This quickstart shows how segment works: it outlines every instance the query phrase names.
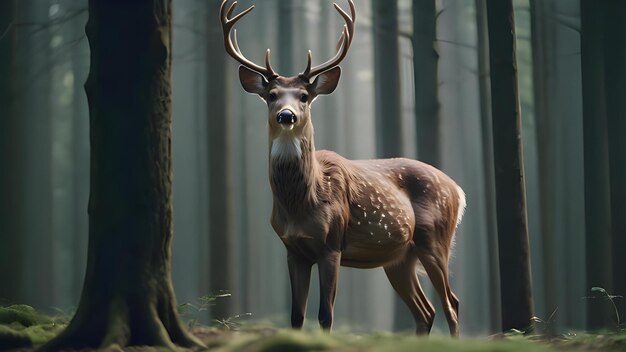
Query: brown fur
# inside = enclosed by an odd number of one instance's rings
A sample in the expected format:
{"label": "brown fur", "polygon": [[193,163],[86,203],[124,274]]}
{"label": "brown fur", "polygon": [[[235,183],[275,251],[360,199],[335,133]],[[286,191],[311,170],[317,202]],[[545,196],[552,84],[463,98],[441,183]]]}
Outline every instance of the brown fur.
{"label": "brown fur", "polygon": [[[328,260],[329,252],[338,254],[332,257],[341,265],[360,268],[384,267],[392,284],[414,314],[419,332],[429,332],[434,316],[434,310],[421,290],[415,271],[421,260],[432,281],[441,287],[444,305],[452,334],[458,335],[458,301],[449,288],[447,277],[447,265],[463,196],[455,182],[438,169],[421,162],[402,158],[392,159],[350,161],[331,151],[314,151],[312,127],[309,135],[301,136],[302,158],[270,159],[269,171],[274,200],[271,224],[287,248],[290,257],[297,257],[305,267]],[[295,323],[299,322],[303,316],[296,307]],[[329,277],[333,283],[326,286],[336,287],[336,277]],[[334,292],[326,294],[334,297]]]}
{"label": "brown fur", "polygon": [[266,53],[265,67],[249,62],[231,39],[230,32],[234,24],[252,8],[232,17],[234,4],[227,9],[227,0],[223,0],[220,11],[226,51],[244,66],[239,67],[240,82],[247,92],[259,94],[268,104],[269,146],[269,177],[273,195],[272,226],[286,247],[292,294],[291,325],[301,329],[304,320],[312,265],[317,263],[320,283],[319,323],[325,329],[331,329],[340,265],[362,268],[383,267],[393,287],[412,312],[418,333],[428,333],[432,326],[435,312],[420,286],[416,271],[420,262],[437,291],[442,303],[451,334],[457,337],[459,301],[450,289],[448,279],[448,262],[456,228],[465,205],[465,197],[462,190],[444,173],[424,163],[406,159],[363,160],[351,161],[329,151],[315,151],[310,106],[318,95],[332,93],[337,85],[341,71],[338,65],[347,53],[354,35],[356,12],[353,1],[349,0],[350,14],[335,6],[346,22],[335,56],[325,63],[312,67],[310,51],[307,68],[298,76],[282,77],[271,69],[268,49]]}

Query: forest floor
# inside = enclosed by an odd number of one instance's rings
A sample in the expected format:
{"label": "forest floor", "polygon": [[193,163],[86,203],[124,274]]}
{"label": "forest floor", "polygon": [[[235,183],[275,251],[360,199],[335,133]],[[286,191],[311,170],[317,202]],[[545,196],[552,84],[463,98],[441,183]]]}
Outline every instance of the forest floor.
{"label": "forest floor", "polygon": [[[279,329],[270,325],[246,324],[225,324],[221,322],[217,328],[197,324],[190,330],[206,344],[210,351],[228,352],[233,351],[295,352],[306,351],[333,351],[354,352],[358,351],[387,352],[418,351],[422,352],[441,351],[480,352],[507,352],[592,351],[626,351],[626,332],[584,333],[562,335],[551,337],[541,333],[524,334],[518,330],[485,338],[466,338],[454,339],[444,336],[417,337],[411,334],[383,332],[363,334],[340,331],[329,334],[318,331],[294,331],[290,329]],[[64,329],[68,321],[67,316],[60,315],[56,317],[44,315],[25,305],[18,305],[7,307],[0,307],[0,350],[25,351],[32,351]],[[122,350],[129,351],[154,351],[157,349],[146,347],[134,347]],[[113,352],[121,349],[108,349]]]}

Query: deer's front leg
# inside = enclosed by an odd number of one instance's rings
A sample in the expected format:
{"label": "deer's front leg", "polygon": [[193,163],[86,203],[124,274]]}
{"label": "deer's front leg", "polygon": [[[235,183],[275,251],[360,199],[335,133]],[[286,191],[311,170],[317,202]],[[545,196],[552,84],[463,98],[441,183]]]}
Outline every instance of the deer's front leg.
{"label": "deer's front leg", "polygon": [[324,254],[318,261],[318,266],[320,285],[320,302],[318,318],[320,326],[325,330],[330,330],[332,326],[334,311],[334,306],[336,295],[341,257],[341,252],[337,251],[330,251]]}
{"label": "deer's front leg", "polygon": [[301,258],[290,252],[288,255],[288,265],[291,284],[292,300],[291,323],[293,329],[301,329],[303,324],[306,311],[307,300],[309,288],[312,263]]}

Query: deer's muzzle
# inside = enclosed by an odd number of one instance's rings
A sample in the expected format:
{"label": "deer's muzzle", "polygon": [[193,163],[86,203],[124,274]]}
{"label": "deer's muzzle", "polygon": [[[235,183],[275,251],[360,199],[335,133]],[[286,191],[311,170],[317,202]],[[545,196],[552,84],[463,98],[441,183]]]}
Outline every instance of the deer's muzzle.
{"label": "deer's muzzle", "polygon": [[277,116],[277,122],[280,124],[295,124],[297,120],[297,119],[296,115],[291,111],[286,109],[280,112]]}

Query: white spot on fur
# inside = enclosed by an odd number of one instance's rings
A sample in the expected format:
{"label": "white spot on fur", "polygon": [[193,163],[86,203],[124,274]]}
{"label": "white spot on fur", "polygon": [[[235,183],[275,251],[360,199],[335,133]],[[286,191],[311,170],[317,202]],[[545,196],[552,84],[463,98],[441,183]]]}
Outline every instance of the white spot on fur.
{"label": "white spot on fur", "polygon": [[301,140],[293,135],[281,135],[273,140],[272,142],[270,154],[271,159],[294,158],[300,159],[302,157]]}

